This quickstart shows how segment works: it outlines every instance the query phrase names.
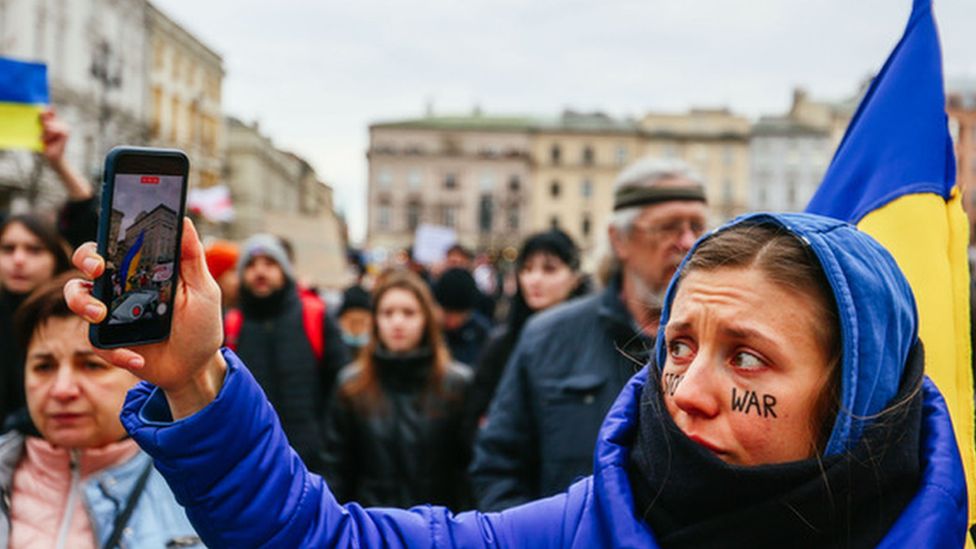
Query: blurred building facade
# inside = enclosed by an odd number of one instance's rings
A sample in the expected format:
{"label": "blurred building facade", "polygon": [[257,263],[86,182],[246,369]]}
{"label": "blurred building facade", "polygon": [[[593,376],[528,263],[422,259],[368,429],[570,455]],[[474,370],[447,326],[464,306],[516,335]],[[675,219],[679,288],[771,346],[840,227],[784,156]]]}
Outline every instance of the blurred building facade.
{"label": "blurred building facade", "polygon": [[749,121],[728,111],[699,109],[680,114],[651,113],[640,120],[615,118],[599,112],[589,113],[566,111],[556,118],[492,116],[476,112],[469,116],[433,116],[370,125],[367,245],[392,251],[410,246],[418,223],[445,225],[456,230],[460,243],[475,248],[496,251],[508,246],[517,246],[527,234],[556,226],[570,234],[584,250],[592,250],[599,244],[613,209],[613,184],[619,172],[632,161],[649,154],[684,159],[702,175],[718,221],[745,211],[748,195]]}
{"label": "blurred building facade", "polygon": [[809,126],[788,116],[762,116],[753,127],[750,148],[751,191],[749,205],[749,210],[774,211],[802,211],[818,187],[832,157],[831,134],[828,129]]}
{"label": "blurred building facade", "polygon": [[[0,55],[47,64],[52,105],[71,128],[71,136],[66,153],[67,160],[93,181],[100,176],[105,151],[120,144],[146,144],[148,139],[147,111],[148,66],[146,25],[148,4],[145,0],[117,0],[110,2],[94,0],[74,0],[67,2],[48,0],[4,0],[0,5]],[[42,159],[23,151],[0,151],[0,209],[20,210],[33,206],[45,209],[63,200],[65,193]]]}
{"label": "blurred building facade", "polygon": [[150,141],[153,146],[180,148],[189,155],[191,172],[189,178],[191,186],[206,188],[216,185],[221,179],[223,156],[223,133],[221,92],[224,73],[222,57],[151,4],[147,8],[149,39],[150,76],[149,81],[149,121]]}
{"label": "blurred building facade", "polygon": [[629,119],[615,119],[603,113],[587,113],[564,111],[561,116],[550,119],[537,119],[531,128],[532,154],[532,166],[527,232],[533,232],[555,226],[570,234],[582,249],[591,251],[600,241],[600,236],[604,234],[613,205],[613,184],[619,172],[629,163],[644,154],[646,143],[636,122]]}
{"label": "blurred building facade", "polygon": [[410,246],[418,226],[425,223],[446,226],[455,230],[461,243],[472,248],[488,249],[516,245],[531,227],[525,214],[531,206],[530,183],[531,166],[530,147],[531,120],[527,118],[485,116],[475,113],[470,116],[430,117],[371,125],[368,157],[368,237],[370,246],[395,250]]}
{"label": "blurred building facade", "polygon": [[296,272],[303,281],[311,285],[339,287],[346,283],[345,261],[346,247],[342,224],[335,213],[331,187],[320,180],[310,164],[298,156],[277,148],[256,123],[248,124],[234,118],[226,118],[226,159],[224,178],[230,189],[236,217],[226,225],[224,236],[234,240],[242,240],[258,232],[267,232],[288,239],[295,253]]}

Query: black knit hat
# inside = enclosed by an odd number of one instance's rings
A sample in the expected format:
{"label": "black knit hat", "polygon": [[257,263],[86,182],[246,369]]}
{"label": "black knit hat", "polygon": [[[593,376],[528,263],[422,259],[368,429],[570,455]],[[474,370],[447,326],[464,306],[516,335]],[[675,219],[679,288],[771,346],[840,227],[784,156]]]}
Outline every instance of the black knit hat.
{"label": "black knit hat", "polygon": [[366,290],[359,286],[351,286],[344,291],[342,303],[338,311],[338,316],[342,316],[347,310],[362,309],[369,311],[371,308],[371,302],[370,295]]}
{"label": "black knit hat", "polygon": [[547,231],[534,234],[528,237],[524,242],[517,258],[517,264],[520,268],[531,255],[538,253],[546,253],[556,256],[574,271],[578,270],[580,265],[579,249],[569,235],[558,229],[552,229]]}
{"label": "black knit hat", "polygon": [[472,276],[467,270],[459,268],[453,268],[444,272],[433,286],[433,294],[438,303],[445,309],[449,311],[466,311],[474,308],[478,300],[478,289]]}

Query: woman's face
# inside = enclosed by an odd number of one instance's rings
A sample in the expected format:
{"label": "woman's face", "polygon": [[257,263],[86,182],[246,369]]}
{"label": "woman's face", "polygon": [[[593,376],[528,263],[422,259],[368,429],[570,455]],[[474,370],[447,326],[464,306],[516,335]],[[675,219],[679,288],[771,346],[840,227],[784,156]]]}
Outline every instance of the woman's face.
{"label": "woman's face", "polygon": [[55,257],[44,246],[41,240],[20,223],[14,222],[9,225],[0,237],[0,286],[13,293],[28,293],[34,289],[43,282],[53,277],[55,268]]}
{"label": "woman's face", "polygon": [[756,269],[728,269],[689,273],[679,286],[666,329],[667,358],[662,377],[662,387],[667,408],[678,427],[691,439],[710,450],[727,463],[739,465],[773,464],[810,458],[817,452],[817,437],[812,426],[826,419],[816,417],[820,393],[827,386],[829,354],[817,337],[818,310],[812,298],[774,283]]}
{"label": "woman's face", "polygon": [[578,282],[578,276],[569,266],[556,256],[542,251],[531,255],[526,259],[518,273],[519,284],[526,303],[533,311],[542,310],[564,301],[570,294]]}
{"label": "woman's face", "polygon": [[127,391],[136,383],[137,379],[125,370],[113,367],[95,355],[87,336],[88,324],[77,317],[52,317],[37,328],[30,341],[25,368],[25,383],[27,404],[31,418],[43,437],[53,445],[68,448],[99,447],[122,439],[125,432],[118,418]]}
{"label": "woman's face", "polygon": [[401,288],[393,288],[388,290],[383,294],[378,303],[376,323],[380,341],[390,352],[403,352],[415,349],[421,344],[426,327],[426,323],[420,302],[412,292]]}

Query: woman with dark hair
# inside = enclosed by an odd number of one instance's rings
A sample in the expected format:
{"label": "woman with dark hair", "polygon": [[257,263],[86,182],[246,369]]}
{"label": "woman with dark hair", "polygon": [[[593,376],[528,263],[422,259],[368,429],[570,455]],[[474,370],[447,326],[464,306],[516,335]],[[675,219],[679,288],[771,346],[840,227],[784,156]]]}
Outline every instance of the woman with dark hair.
{"label": "woman with dark hair", "polygon": [[13,338],[13,316],[15,311],[34,289],[70,267],[67,244],[62,240],[54,226],[44,222],[38,215],[22,214],[7,218],[0,226],[0,426],[8,414],[24,407],[23,370],[23,350]]}
{"label": "woman with dark hair", "polygon": [[[594,454],[594,475],[576,481],[563,493],[496,513],[451,513],[443,507],[419,506],[409,510],[365,508],[355,503],[339,504],[324,480],[307,472],[285,438],[272,409],[244,365],[230,351],[217,352],[220,331],[207,328],[219,318],[218,296],[199,261],[199,244],[192,229],[185,231],[181,294],[174,315],[192,332],[159,345],[103,353],[114,364],[131,369],[148,382],[131,391],[121,418],[173,487],[205,542],[213,546],[362,547],[745,547],[962,547],[966,539],[967,507],[965,474],[946,404],[934,383],[923,375],[924,351],[918,336],[918,316],[911,288],[889,252],[853,225],[819,216],[799,214],[752,214],[738,219],[699,240],[679,268],[665,296],[659,331],[651,363],[629,381],[606,417]],[[72,309],[80,314],[97,302],[80,279],[65,289]],[[75,265],[97,259],[87,276],[97,276],[103,268],[91,246],[76,254]]]}
{"label": "woman with dark hair", "polygon": [[571,238],[558,228],[530,235],[524,242],[516,260],[517,288],[511,301],[507,323],[493,334],[482,353],[466,405],[467,430],[472,438],[483,422],[508,360],[517,342],[524,325],[532,315],[589,292],[590,287],[588,278],[580,272],[579,250]]}
{"label": "woman with dark hair", "polygon": [[461,437],[461,410],[471,374],[467,367],[452,362],[434,315],[433,301],[426,284],[416,275],[408,271],[397,271],[381,278],[373,292],[371,337],[356,362],[340,372],[336,396],[332,399],[326,427],[325,475],[339,501],[360,501],[375,506],[409,506],[425,502],[433,502],[456,509],[468,503],[465,470],[470,454]]}

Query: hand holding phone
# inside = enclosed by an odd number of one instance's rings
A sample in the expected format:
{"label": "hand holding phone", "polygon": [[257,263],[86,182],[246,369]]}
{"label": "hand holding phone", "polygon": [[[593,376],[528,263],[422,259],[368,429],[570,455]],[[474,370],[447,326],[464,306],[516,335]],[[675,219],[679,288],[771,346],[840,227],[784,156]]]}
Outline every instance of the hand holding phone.
{"label": "hand holding phone", "polygon": [[106,261],[106,272],[95,281],[94,295],[106,305],[108,313],[103,322],[90,326],[90,339],[93,345],[102,349],[162,341],[169,335],[174,292],[178,281],[178,263],[189,163],[185,154],[177,150],[128,147],[115,147],[106,157],[98,240],[98,253]]}
{"label": "hand holding phone", "polygon": [[[222,330],[220,290],[206,267],[203,247],[191,222],[185,218],[182,222],[182,234],[178,284],[175,290],[172,313],[172,328],[169,338],[162,342],[141,345],[135,348],[96,349],[95,353],[111,364],[130,370],[135,375],[165,390],[174,418],[185,417],[202,408],[215,397],[222,383],[226,366],[219,351],[223,336]],[[87,280],[73,279],[65,287],[65,298],[70,309],[93,325],[104,320],[108,314],[105,304],[91,294],[91,281],[104,274],[106,265],[104,259],[97,253],[95,243],[89,242],[78,248],[72,259],[74,264],[85,276]]]}

